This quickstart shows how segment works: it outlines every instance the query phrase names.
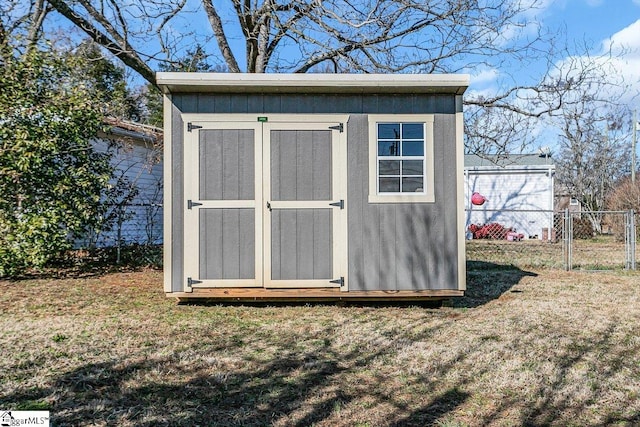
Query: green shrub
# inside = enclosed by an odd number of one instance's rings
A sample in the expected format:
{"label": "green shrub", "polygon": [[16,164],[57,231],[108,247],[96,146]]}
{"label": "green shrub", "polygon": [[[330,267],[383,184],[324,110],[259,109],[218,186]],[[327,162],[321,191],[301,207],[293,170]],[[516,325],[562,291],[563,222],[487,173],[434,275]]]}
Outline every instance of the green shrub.
{"label": "green shrub", "polygon": [[19,56],[1,47],[3,63],[0,72],[0,276],[13,276],[31,268],[41,268],[70,248],[73,237],[82,233],[94,224],[103,208],[100,203],[101,193],[107,184],[112,172],[107,154],[94,152],[90,142],[102,127],[102,115],[94,93],[83,77],[81,58],[52,52],[43,52],[33,49],[28,53]]}

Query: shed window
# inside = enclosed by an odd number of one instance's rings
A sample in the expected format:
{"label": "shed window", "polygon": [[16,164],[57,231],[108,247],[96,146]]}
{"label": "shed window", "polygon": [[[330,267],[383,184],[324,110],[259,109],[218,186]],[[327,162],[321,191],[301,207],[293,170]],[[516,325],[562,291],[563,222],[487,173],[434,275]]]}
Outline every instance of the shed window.
{"label": "shed window", "polygon": [[433,179],[433,115],[371,115],[369,119],[369,202],[374,203],[423,202],[434,202]]}

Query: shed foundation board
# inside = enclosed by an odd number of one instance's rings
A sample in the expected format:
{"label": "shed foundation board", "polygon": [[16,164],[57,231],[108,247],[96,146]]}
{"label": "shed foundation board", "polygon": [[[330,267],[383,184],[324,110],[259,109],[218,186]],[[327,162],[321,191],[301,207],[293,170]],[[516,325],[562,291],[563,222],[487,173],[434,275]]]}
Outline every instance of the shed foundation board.
{"label": "shed foundation board", "polygon": [[386,300],[409,301],[430,300],[464,296],[464,292],[457,290],[434,290],[412,291],[357,291],[341,292],[339,288],[289,289],[240,288],[201,288],[189,293],[166,293],[167,297],[177,298],[180,302],[195,299],[214,299],[218,301],[289,301],[293,300],[304,301],[308,300],[319,301],[381,301]]}

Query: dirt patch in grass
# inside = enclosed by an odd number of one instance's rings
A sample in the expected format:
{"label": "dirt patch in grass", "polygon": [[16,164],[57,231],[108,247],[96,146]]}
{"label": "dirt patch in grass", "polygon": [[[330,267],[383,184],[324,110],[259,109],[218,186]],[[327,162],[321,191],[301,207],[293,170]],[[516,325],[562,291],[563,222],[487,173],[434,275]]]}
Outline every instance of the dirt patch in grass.
{"label": "dirt patch in grass", "polygon": [[640,318],[640,277],[629,273],[589,273],[492,267],[488,264],[468,273],[468,296],[442,308],[315,304],[247,306],[241,305],[178,305],[163,295],[161,273],[153,270],[109,274],[94,277],[0,282],[0,341],[3,356],[0,360],[0,409],[50,409],[54,425],[154,426],[159,425],[391,426],[636,425],[640,422],[640,339],[636,333]]}

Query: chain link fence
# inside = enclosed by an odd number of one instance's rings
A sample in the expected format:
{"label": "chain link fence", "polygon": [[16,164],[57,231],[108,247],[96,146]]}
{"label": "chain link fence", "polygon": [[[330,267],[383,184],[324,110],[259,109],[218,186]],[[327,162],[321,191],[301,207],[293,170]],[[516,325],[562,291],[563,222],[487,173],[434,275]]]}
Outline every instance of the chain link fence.
{"label": "chain link fence", "polygon": [[468,260],[479,260],[498,264],[515,263],[525,267],[554,268],[569,270],[579,269],[586,270],[636,269],[637,255],[636,244],[639,232],[638,223],[638,214],[633,211],[586,211],[572,212],[568,210],[560,212],[537,210],[502,210],[470,209],[466,211],[467,223],[466,232]]}
{"label": "chain link fence", "polygon": [[124,262],[132,264],[145,264],[160,266],[162,262],[163,224],[163,203],[143,202],[121,204],[107,204],[107,214],[102,227],[88,231],[83,237],[75,241],[76,248],[94,253],[108,263],[120,264]]}

